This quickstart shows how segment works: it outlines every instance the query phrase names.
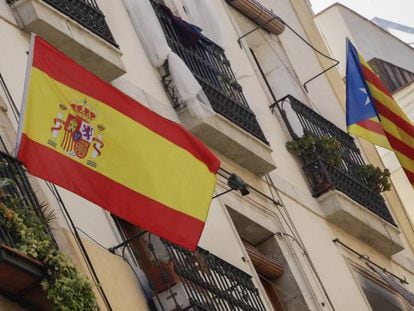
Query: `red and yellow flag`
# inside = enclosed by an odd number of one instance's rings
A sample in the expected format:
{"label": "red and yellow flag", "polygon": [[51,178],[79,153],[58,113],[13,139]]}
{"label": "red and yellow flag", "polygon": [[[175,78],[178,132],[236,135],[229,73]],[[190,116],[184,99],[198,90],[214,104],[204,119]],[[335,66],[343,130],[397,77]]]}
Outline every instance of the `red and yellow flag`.
{"label": "red and yellow flag", "polygon": [[347,120],[349,131],[361,136],[374,143],[393,150],[397,157],[404,171],[412,186],[414,186],[414,127],[410,120],[395,101],[390,93],[379,78],[352,44],[348,40],[347,77]]}
{"label": "red and yellow flag", "polygon": [[33,35],[19,133],[17,156],[32,174],[61,186],[93,202],[115,215],[173,242],[190,249],[195,249],[205,223],[216,180],[216,173],[220,165],[219,161],[206,146],[179,125],[156,114],[94,75],[37,36]]}

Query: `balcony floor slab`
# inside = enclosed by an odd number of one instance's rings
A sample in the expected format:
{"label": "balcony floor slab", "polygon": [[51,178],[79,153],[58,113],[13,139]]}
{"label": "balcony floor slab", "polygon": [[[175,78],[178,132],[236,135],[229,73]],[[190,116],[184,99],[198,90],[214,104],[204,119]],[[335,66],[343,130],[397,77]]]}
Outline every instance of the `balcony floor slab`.
{"label": "balcony floor slab", "polygon": [[335,190],[331,190],[321,196],[317,199],[322,206],[322,210],[327,220],[336,225],[345,231],[379,251],[387,256],[391,256],[404,249],[402,242],[399,236],[400,232],[396,226],[390,224],[341,192]]}
{"label": "balcony floor slab", "polygon": [[187,109],[179,110],[179,117],[185,127],[192,133],[214,150],[244,168],[258,176],[263,176],[276,168],[271,155],[271,148],[229,121],[225,118],[218,114],[204,118],[197,118],[192,116]]}
{"label": "balcony floor slab", "polygon": [[124,74],[126,70],[121,59],[122,53],[116,48],[76,22],[44,2],[40,0],[17,0],[12,6],[19,26],[29,32],[36,33],[84,67],[106,81],[110,81],[115,79]]}

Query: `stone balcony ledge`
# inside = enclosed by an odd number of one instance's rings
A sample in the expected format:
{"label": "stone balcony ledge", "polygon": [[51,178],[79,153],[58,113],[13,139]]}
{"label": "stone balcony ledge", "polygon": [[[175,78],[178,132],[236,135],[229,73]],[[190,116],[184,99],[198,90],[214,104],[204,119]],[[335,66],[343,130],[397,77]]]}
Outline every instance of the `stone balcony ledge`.
{"label": "stone balcony ledge", "polygon": [[111,81],[124,74],[126,70],[121,59],[122,54],[119,49],[112,45],[77,22],[45,2],[40,0],[19,0],[10,2],[19,27],[28,32],[32,32],[37,34],[78,63],[101,78],[107,81]]}
{"label": "stone balcony ledge", "polygon": [[317,198],[322,208],[322,212],[328,221],[336,225],[345,231],[374,248],[383,254],[390,257],[404,249],[402,242],[399,236],[400,232],[397,227],[389,223],[364,207],[341,192],[335,190],[331,190]]}
{"label": "stone balcony ledge", "polygon": [[234,124],[219,114],[204,118],[199,118],[193,117],[187,109],[181,109],[178,113],[180,119],[186,129],[196,136],[214,150],[247,170],[260,177],[275,169],[276,167],[271,156],[272,149],[267,145]]}

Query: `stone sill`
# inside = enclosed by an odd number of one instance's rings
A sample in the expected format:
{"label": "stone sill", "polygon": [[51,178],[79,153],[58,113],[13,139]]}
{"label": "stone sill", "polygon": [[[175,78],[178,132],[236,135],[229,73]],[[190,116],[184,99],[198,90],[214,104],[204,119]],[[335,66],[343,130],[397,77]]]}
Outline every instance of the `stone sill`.
{"label": "stone sill", "polygon": [[271,148],[220,115],[216,114],[212,116],[204,118],[199,118],[193,117],[187,109],[178,110],[178,115],[185,128],[187,129],[214,150],[220,154],[256,175],[260,177],[275,169],[276,167],[271,156]]}
{"label": "stone sill", "polygon": [[104,80],[111,81],[119,77],[124,74],[126,70],[121,59],[122,53],[116,48],[88,30],[69,17],[56,10],[41,0],[20,0],[13,3],[13,10],[20,28],[26,31],[36,33],[78,63]]}
{"label": "stone sill", "polygon": [[321,206],[324,215],[328,221],[336,225],[345,231],[389,257],[399,252],[404,249],[401,241],[399,237],[400,232],[397,227],[390,224],[341,192],[335,190],[331,190],[318,198],[317,199]]}

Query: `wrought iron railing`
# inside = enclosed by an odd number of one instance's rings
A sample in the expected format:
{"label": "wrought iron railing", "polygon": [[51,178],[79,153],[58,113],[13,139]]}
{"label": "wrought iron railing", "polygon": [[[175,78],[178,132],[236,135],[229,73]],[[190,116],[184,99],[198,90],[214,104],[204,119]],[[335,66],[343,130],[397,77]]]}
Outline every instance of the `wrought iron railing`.
{"label": "wrought iron railing", "polygon": [[[83,26],[109,43],[116,47],[119,47],[115,41],[107,23],[106,24],[105,16],[99,8],[95,0],[41,0],[43,1],[62,13],[67,16],[74,20]],[[10,4],[17,2],[17,0],[6,0],[7,3]]]}
{"label": "wrought iron railing", "polygon": [[[179,36],[170,18],[162,6],[152,1],[154,9],[160,21],[168,42],[172,50],[182,58],[199,82],[208,98],[214,111],[220,114],[265,143],[268,143],[257,121],[255,114],[251,111],[243,94],[241,85],[238,83],[223,49],[207,38],[203,36],[191,47],[185,47],[180,41]],[[167,73],[163,79],[167,90],[175,108],[179,108],[180,104],[173,85],[170,75]]]}
{"label": "wrought iron railing", "polygon": [[[11,181],[7,185],[2,187],[1,190],[2,200],[6,201],[9,200],[18,200],[18,204],[22,207],[32,210],[39,218],[44,218],[42,211],[42,206],[38,200],[34,191],[31,186],[28,178],[22,166],[17,160],[4,152],[0,151],[0,180],[7,179]],[[4,244],[11,247],[16,248],[17,238],[6,226],[0,224],[0,244]],[[45,229],[50,235],[54,241],[53,236],[46,224]]]}
{"label": "wrought iron railing", "polygon": [[327,162],[323,155],[316,150],[310,150],[302,160],[304,172],[312,191],[313,196],[318,197],[330,189],[336,189],[342,192],[391,224],[396,225],[388,209],[382,196],[368,187],[367,183],[360,175],[357,170],[358,167],[365,164],[359,149],[356,145],[352,137],[292,96],[288,95],[280,100],[272,107],[280,107],[280,112],[293,139],[297,138],[302,135],[309,135],[317,137],[331,137],[336,139],[340,143],[340,147],[338,151],[341,157],[339,165],[333,166]]}
{"label": "wrought iron railing", "polygon": [[205,250],[198,248],[195,253],[167,242],[164,242],[174,266],[175,272],[179,275],[182,280],[193,310],[203,310],[220,311],[229,310],[234,311],[239,310],[260,311],[265,309],[258,290],[254,285],[251,279],[251,276]]}

